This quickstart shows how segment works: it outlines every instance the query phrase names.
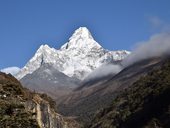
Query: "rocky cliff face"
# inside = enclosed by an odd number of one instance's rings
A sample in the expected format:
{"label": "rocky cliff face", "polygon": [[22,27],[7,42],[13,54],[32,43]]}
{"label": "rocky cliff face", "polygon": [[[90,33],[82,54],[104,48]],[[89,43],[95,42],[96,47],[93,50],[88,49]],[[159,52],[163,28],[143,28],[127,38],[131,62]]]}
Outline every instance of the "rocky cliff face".
{"label": "rocky cliff face", "polygon": [[44,94],[41,94],[33,93],[26,89],[22,87],[22,86],[19,81],[18,81],[13,77],[11,75],[7,75],[3,73],[0,73],[0,126],[2,126],[2,128],[15,128],[13,127],[22,128],[77,128],[80,126],[73,119],[64,117],[56,112],[55,105],[55,103],[51,98]]}
{"label": "rocky cliff face", "polygon": [[[44,95],[35,94],[33,97],[33,99],[26,102],[25,105],[27,109],[34,113],[36,113],[35,117],[37,121],[40,128],[78,128],[79,126],[75,121],[70,118],[64,117],[56,112],[54,106],[53,106],[54,104],[55,103],[51,100],[49,103],[49,98],[47,95],[43,94]],[[48,100],[44,100],[47,99],[48,98]],[[53,102],[53,103],[51,103],[50,102]],[[46,99],[43,99],[44,98]]]}

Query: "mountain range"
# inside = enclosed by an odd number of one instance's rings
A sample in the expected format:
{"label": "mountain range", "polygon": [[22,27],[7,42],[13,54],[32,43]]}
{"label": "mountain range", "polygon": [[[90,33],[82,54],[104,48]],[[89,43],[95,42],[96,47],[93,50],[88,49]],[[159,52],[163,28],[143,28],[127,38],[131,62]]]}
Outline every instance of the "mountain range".
{"label": "mountain range", "polygon": [[81,27],[76,30],[66,43],[59,49],[51,48],[47,45],[41,45],[35,54],[21,70],[15,75],[16,79],[9,74],[0,73],[0,126],[10,127],[17,126],[25,127],[56,128],[170,128],[170,103],[168,99],[170,96],[170,77],[169,36],[162,36],[161,34],[152,38],[146,43],[143,44],[135,50],[131,52],[125,50],[115,51],[110,51],[104,48],[98,43],[94,39],[89,31],[86,27]]}
{"label": "mountain range", "polygon": [[[35,91],[44,92],[56,99],[60,98],[59,97],[69,93],[71,91],[76,88],[83,83],[84,79],[89,78],[90,74],[97,69],[102,66],[108,67],[109,65],[116,66],[118,65],[121,66],[120,63],[124,58],[130,54],[130,52],[125,50],[115,51],[110,51],[103,48],[100,44],[95,41],[90,32],[86,27],[79,27],[73,34],[69,39],[69,41],[63,45],[60,49],[51,48],[47,45],[41,45],[39,49],[37,50],[35,54],[21,70],[16,74],[16,78],[20,80],[23,85],[28,88]],[[105,72],[104,75],[107,75],[107,72]]]}
{"label": "mountain range", "polygon": [[79,27],[81,28],[77,29],[69,39],[69,41],[62,46],[59,50],[52,48],[51,48],[47,45],[41,45],[40,47],[35,54],[21,70],[16,76],[19,80],[20,79],[27,75],[32,73],[39,68],[44,64],[47,63],[53,66],[61,72],[70,77],[75,77],[82,80],[83,79],[91,72],[102,65],[107,63],[120,61],[129,54],[130,54],[130,52],[125,50],[119,51],[110,51],[103,48],[94,40],[91,34],[87,28],[85,27]]}

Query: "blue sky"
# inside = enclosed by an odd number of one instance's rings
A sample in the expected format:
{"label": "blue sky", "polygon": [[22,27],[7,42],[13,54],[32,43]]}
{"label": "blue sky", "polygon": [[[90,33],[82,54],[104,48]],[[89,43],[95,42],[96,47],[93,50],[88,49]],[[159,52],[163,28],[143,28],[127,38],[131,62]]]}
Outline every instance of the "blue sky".
{"label": "blue sky", "polygon": [[65,43],[74,31],[76,29],[81,26],[86,26],[91,32],[96,41],[100,43],[104,48],[111,50],[115,50],[122,49],[131,50],[135,43],[149,39],[150,36],[166,29],[170,22],[170,0],[14,0],[0,0],[0,56],[1,60],[0,65],[0,69],[7,67],[14,66],[21,67],[25,65],[28,60],[32,57],[38,48],[42,44],[47,44],[58,49],[61,45]]}

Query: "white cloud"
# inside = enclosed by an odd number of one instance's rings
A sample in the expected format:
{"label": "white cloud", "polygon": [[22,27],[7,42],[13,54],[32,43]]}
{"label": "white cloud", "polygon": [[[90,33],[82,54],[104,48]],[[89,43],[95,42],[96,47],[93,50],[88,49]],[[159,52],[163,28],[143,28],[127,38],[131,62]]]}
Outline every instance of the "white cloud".
{"label": "white cloud", "polygon": [[109,75],[116,74],[122,70],[122,67],[120,65],[106,64],[107,65],[103,65],[96,69],[85,78],[84,81],[88,81],[93,79],[100,78],[104,77]]}
{"label": "white cloud", "polygon": [[167,32],[165,33],[156,34],[152,36],[151,37],[148,41],[139,43],[139,44],[132,52],[123,62],[124,67],[125,66],[128,66],[132,64],[141,60],[143,60],[149,58],[162,56],[166,55],[170,55],[170,33]]}
{"label": "white cloud", "polygon": [[0,71],[8,74],[9,74],[9,73],[13,75],[16,75],[20,70],[20,68],[16,67],[7,67],[9,68],[5,68]]}

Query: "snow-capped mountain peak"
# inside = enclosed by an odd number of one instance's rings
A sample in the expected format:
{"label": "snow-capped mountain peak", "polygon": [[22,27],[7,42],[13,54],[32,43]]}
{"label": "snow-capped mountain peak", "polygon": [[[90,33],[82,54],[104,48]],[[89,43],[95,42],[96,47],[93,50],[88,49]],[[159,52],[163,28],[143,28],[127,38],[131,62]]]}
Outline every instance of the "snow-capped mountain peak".
{"label": "snow-capped mountain peak", "polygon": [[41,45],[37,51],[36,53],[42,53],[46,52],[51,53],[52,52],[56,52],[56,49],[49,47],[46,43],[45,45]]}
{"label": "snow-capped mountain peak", "polygon": [[51,49],[46,43],[45,45],[41,45],[37,51],[41,51],[49,49]]}
{"label": "snow-capped mountain peak", "polygon": [[53,48],[50,48],[46,43],[45,45],[41,45],[34,55],[29,61],[20,71],[16,76],[19,80],[20,79],[26,75],[26,74],[30,74],[34,72],[37,69],[43,64],[47,63],[52,64],[57,62],[55,61],[57,56],[57,50]]}
{"label": "snow-capped mountain peak", "polygon": [[93,39],[93,38],[89,30],[87,30],[89,29],[85,27],[81,27],[76,30],[75,31],[71,37],[69,39],[70,41],[75,38],[86,38]]}
{"label": "snow-capped mountain peak", "polygon": [[30,60],[20,71],[17,75],[16,77],[19,79],[23,78],[25,75],[30,74],[37,70],[39,68],[44,64],[49,64],[59,71],[70,77],[74,77],[79,79],[83,79],[85,77],[95,69],[104,64],[112,62],[120,61],[126,57],[130,52],[124,50],[122,51],[110,51],[106,50],[99,45],[94,39],[89,31],[86,27],[80,27],[80,28],[76,30],[70,38],[68,42],[66,43],[58,50],[54,48],[51,48],[47,45],[41,45],[40,47],[35,54]]}
{"label": "snow-capped mountain peak", "polygon": [[[56,53],[56,49],[52,48],[50,48],[46,43],[45,45],[41,45],[37,51],[36,52],[34,56],[32,57],[34,58],[31,58],[30,62],[32,62],[36,61],[38,57],[42,57],[40,58],[44,60],[41,61],[44,61],[50,57],[48,56],[54,56],[52,55]],[[48,63],[48,59],[46,62]]]}
{"label": "snow-capped mountain peak", "polygon": [[83,49],[90,50],[90,49],[95,47],[100,48],[102,47],[95,41],[90,32],[86,27],[81,27],[77,29],[69,39],[69,42],[68,42],[61,47],[61,50],[77,49],[81,50]]}

